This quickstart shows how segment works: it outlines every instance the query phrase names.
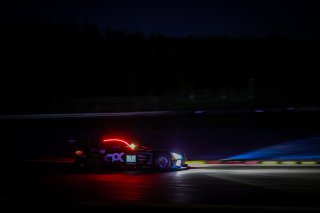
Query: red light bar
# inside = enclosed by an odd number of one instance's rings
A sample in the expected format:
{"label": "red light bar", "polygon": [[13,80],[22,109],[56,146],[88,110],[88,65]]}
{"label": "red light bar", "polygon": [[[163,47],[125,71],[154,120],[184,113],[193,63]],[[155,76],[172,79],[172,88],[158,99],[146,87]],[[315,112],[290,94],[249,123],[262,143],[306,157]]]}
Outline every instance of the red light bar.
{"label": "red light bar", "polygon": [[129,143],[123,140],[119,139],[104,139],[103,142],[109,142],[114,141],[121,142],[125,144],[133,150],[133,149]]}

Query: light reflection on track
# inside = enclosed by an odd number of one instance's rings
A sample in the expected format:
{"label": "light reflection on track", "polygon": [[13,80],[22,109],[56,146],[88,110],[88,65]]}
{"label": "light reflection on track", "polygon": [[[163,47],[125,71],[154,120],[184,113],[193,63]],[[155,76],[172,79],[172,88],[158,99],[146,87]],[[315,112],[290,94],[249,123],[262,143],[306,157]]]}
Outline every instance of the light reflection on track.
{"label": "light reflection on track", "polygon": [[24,167],[17,174],[24,178],[17,182],[13,180],[10,184],[17,188],[16,199],[51,200],[58,200],[78,202],[102,202],[107,204],[117,202],[151,203],[196,205],[200,204],[207,205],[249,205],[306,206],[319,206],[317,195],[320,189],[320,171],[318,166],[259,166],[211,165],[211,167],[199,168],[190,168],[189,170],[165,172],[157,172],[145,170],[129,171],[108,171],[101,173],[75,173],[64,170],[60,171],[57,169],[44,172],[35,172],[29,169],[23,172]]}

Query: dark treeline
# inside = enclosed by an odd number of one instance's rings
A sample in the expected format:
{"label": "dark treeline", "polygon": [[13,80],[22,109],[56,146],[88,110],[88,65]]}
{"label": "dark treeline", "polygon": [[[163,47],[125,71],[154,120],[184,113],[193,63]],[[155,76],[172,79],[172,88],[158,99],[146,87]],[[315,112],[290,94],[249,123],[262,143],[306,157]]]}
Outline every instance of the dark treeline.
{"label": "dark treeline", "polygon": [[202,37],[171,38],[158,35],[150,35],[146,36],[140,33],[127,33],[110,30],[102,32],[95,26],[91,24],[86,24],[79,26],[75,24],[38,24],[34,22],[27,23],[1,24],[2,61],[2,99],[6,98],[11,101],[43,101],[53,99],[64,99],[86,97],[133,96],[200,95],[237,95],[258,100],[266,99],[275,97],[292,101],[292,103],[318,104],[320,87],[317,76],[320,69],[319,43],[299,40],[292,40],[280,37],[274,37],[259,39],[216,37]]}

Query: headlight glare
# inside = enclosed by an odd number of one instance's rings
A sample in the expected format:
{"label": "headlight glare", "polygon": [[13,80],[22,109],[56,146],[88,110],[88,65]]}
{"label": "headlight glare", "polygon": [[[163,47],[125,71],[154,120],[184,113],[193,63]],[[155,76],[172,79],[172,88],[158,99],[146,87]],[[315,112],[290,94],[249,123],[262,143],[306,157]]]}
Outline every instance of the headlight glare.
{"label": "headlight glare", "polygon": [[174,159],[177,160],[181,160],[182,159],[182,155],[175,153],[171,153]]}

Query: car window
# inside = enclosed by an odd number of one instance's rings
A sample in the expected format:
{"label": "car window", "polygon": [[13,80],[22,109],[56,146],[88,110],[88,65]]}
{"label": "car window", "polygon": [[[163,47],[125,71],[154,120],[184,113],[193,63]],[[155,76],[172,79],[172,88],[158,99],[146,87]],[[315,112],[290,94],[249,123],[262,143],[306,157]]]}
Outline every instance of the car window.
{"label": "car window", "polygon": [[107,151],[123,151],[127,150],[128,146],[125,144],[121,142],[104,142],[103,144],[102,142],[101,148],[106,150]]}

